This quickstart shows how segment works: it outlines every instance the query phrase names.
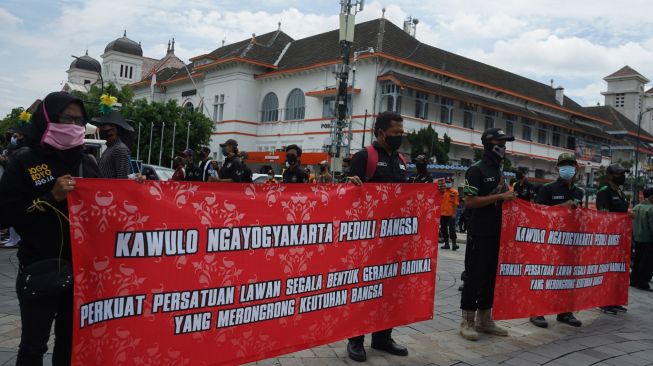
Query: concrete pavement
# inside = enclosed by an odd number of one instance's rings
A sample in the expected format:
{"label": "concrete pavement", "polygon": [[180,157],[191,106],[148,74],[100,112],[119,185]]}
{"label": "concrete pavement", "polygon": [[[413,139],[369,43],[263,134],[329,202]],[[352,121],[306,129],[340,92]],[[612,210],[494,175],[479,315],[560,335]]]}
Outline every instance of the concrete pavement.
{"label": "concrete pavement", "polygon": [[[595,309],[579,312],[576,316],[584,322],[584,327],[576,328],[555,322],[555,317],[548,317],[550,325],[548,329],[536,328],[525,319],[498,322],[510,329],[510,336],[505,338],[484,336],[477,342],[466,341],[458,335],[460,294],[458,290],[463,264],[464,244],[459,251],[440,250],[438,262],[435,319],[396,328],[393,338],[409,347],[410,353],[408,357],[392,356],[369,348],[369,337],[365,338],[369,365],[379,366],[390,365],[563,365],[568,366],[591,365],[653,365],[653,293],[631,289],[629,310],[626,314],[615,316],[604,314]],[[20,336],[20,318],[14,287],[17,262],[14,250],[0,250],[0,365],[13,365]],[[358,364],[346,358],[346,341],[339,341],[334,343],[255,363],[261,365],[345,365]],[[49,354],[46,365],[50,365]]]}

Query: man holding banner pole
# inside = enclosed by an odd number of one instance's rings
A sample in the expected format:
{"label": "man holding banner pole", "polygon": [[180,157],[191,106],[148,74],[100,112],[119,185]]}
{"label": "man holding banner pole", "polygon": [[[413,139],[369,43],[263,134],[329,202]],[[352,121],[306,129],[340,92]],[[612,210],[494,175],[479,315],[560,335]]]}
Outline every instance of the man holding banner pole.
{"label": "man holding banner pole", "polygon": [[[536,203],[549,206],[560,206],[575,209],[581,206],[583,199],[583,191],[578,187],[574,185],[574,180],[577,174],[578,166],[575,155],[570,153],[563,153],[559,155],[557,164],[560,177],[556,181],[543,185],[539,191],[536,198]],[[579,327],[583,324],[570,312],[557,314],[557,320],[575,327]],[[544,316],[530,317],[530,321],[537,327],[548,328],[548,323]]]}
{"label": "man holding banner pole", "polygon": [[[403,119],[400,115],[392,112],[384,112],[377,117],[374,127],[374,132],[376,139],[371,146],[361,150],[354,155],[351,162],[351,172],[349,179],[354,185],[361,185],[363,181],[379,183],[405,183],[407,179],[407,166],[405,158],[398,151],[404,138]],[[395,342],[391,336],[392,328],[373,332],[371,347],[394,355],[407,356],[408,352],[406,347]],[[366,352],[364,348],[364,335],[349,338],[347,349],[349,357],[354,361],[361,362],[366,361]]]}
{"label": "man holding banner pole", "polygon": [[465,199],[465,207],[471,210],[466,251],[465,272],[467,276],[461,298],[462,320],[460,330],[461,336],[468,340],[478,340],[480,332],[501,336],[508,336],[508,331],[494,324],[491,313],[494,299],[494,289],[498,260],[502,215],[501,202],[516,199],[515,193],[509,190],[503,174],[502,163],[505,156],[507,141],[514,141],[514,137],[506,135],[500,128],[492,128],[484,131],[481,138],[485,150],[482,159],[467,170],[464,189]]}

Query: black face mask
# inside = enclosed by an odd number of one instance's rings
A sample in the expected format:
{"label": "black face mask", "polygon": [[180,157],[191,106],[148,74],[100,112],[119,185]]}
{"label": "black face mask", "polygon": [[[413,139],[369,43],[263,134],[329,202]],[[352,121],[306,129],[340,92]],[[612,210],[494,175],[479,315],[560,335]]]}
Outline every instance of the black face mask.
{"label": "black face mask", "polygon": [[484,155],[490,159],[499,165],[505,156],[506,147],[500,145],[488,143],[489,144],[484,144]]}
{"label": "black face mask", "polygon": [[427,170],[427,163],[417,163],[416,165],[416,169],[423,172]]}
{"label": "black face mask", "polygon": [[289,165],[293,165],[297,163],[298,159],[296,155],[290,154],[291,155],[286,155],[286,161]]}
{"label": "black face mask", "polygon": [[613,182],[618,185],[624,185],[626,179],[625,174],[621,174],[621,175],[616,176],[613,178]]}
{"label": "black face mask", "polygon": [[392,151],[397,151],[400,147],[402,143],[403,136],[399,135],[395,136],[387,136],[386,134],[385,141],[388,146],[389,146]]}
{"label": "black face mask", "polygon": [[221,149],[222,155],[226,157],[230,156],[229,155],[229,154],[226,148],[224,147],[222,148]]}
{"label": "black face mask", "polygon": [[99,135],[100,139],[105,140],[112,136],[111,132],[107,130],[99,130]]}

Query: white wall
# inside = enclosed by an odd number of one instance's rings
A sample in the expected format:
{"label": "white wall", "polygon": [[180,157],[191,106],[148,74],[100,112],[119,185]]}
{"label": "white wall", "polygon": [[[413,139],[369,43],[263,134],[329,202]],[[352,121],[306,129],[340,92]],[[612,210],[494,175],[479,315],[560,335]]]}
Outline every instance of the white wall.
{"label": "white wall", "polygon": [[68,75],[68,82],[80,85],[85,85],[84,81],[89,80],[91,85],[95,83],[100,76],[95,72],[90,71],[81,69],[74,68],[67,71]]}
{"label": "white wall", "polygon": [[[188,80],[168,86],[165,94],[161,94],[162,99],[175,99],[181,105],[190,99],[197,108],[200,96],[204,96],[206,107],[201,110],[213,121],[213,102],[216,95],[225,94],[224,122],[216,124],[211,146],[213,151],[218,151],[218,144],[229,138],[235,138],[243,151],[268,151],[292,144],[299,144],[305,151],[322,152],[324,143],[330,134],[329,124],[332,118],[323,118],[323,97],[305,96],[306,106],[304,121],[285,121],[286,98],[292,89],[299,88],[304,92],[319,91],[335,86],[335,79],[330,67],[324,67],[291,74],[284,74],[261,78],[254,78],[263,71],[247,65],[230,65],[210,72],[203,78],[195,79],[197,86],[197,94],[187,98],[181,98],[181,92],[195,88]],[[429,121],[414,118],[415,99],[404,94],[402,110],[405,120],[405,128],[409,131],[420,129],[431,123],[441,136],[448,134],[457,146],[466,148],[452,150],[451,159],[457,161],[464,157],[473,157],[473,146],[481,146],[480,135],[484,127],[483,113],[477,112],[475,130],[463,129],[463,113],[457,100],[455,106],[454,125],[440,124],[440,104],[429,102]],[[363,130],[365,109],[369,115],[365,128],[372,128],[374,121],[373,114],[385,110],[378,85],[377,75],[393,70],[432,82],[439,82],[436,77],[424,75],[407,67],[390,64],[377,65],[373,59],[361,60],[357,67],[355,87],[361,89],[361,93],[353,96],[353,130]],[[521,140],[522,125],[519,121],[515,126],[514,134],[518,140],[508,144],[509,153],[533,162],[531,168],[550,170],[560,153],[573,151],[548,145]],[[268,92],[275,92],[279,101],[280,121],[270,122],[260,122],[261,102]],[[444,81],[447,86],[488,97],[492,96],[459,82]],[[544,114],[569,119],[569,115],[547,107],[528,107]],[[359,131],[353,134],[352,153],[361,148],[363,133]],[[136,91],[136,96],[149,99],[150,90],[148,85]],[[501,114],[495,118],[495,126],[505,128],[505,121]],[[519,102],[512,98],[503,98],[501,102],[519,106]],[[537,141],[537,124],[532,125],[532,138]],[[366,134],[365,144],[370,144],[371,135]],[[548,131],[548,143],[551,139],[551,131]]]}
{"label": "white wall", "polygon": [[[121,53],[114,51],[110,51],[100,56],[103,60],[102,66],[103,72],[103,76],[105,83],[112,82],[119,86],[123,86],[137,82],[141,80],[143,60],[143,58],[138,56]],[[121,65],[133,67],[132,78],[124,77],[120,77],[120,67]]]}

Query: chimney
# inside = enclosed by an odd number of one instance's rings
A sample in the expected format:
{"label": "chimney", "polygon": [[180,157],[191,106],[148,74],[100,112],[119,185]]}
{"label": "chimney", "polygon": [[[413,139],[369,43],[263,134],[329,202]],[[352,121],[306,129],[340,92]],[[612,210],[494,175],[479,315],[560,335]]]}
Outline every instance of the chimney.
{"label": "chimney", "polygon": [[555,89],[555,98],[557,103],[561,106],[563,105],[564,99],[564,88],[560,86],[556,88]]}

